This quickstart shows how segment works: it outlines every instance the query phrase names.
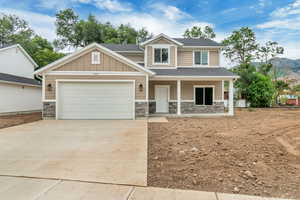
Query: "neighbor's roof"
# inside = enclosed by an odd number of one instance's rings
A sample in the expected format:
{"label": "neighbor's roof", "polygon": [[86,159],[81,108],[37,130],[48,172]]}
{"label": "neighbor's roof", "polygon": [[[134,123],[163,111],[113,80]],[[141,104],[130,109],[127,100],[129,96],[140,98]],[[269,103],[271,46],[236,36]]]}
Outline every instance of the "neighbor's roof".
{"label": "neighbor's roof", "polygon": [[171,69],[150,69],[157,74],[155,75],[158,76],[170,76],[170,77],[174,76],[178,76],[197,77],[222,77],[235,78],[239,77],[237,76],[233,73],[229,71],[225,68],[217,67],[181,67],[183,68]]}
{"label": "neighbor's roof", "polygon": [[222,46],[221,44],[210,39],[200,38],[197,39],[193,38],[172,38],[175,40],[181,43],[183,43],[183,46],[207,46],[218,47]]}
{"label": "neighbor's roof", "polygon": [[0,73],[0,82],[4,82],[15,83],[23,85],[42,86],[40,85],[42,84],[38,81],[34,79],[27,78],[13,75],[4,73]]}
{"label": "neighbor's roof", "polygon": [[133,44],[110,44],[103,43],[99,44],[113,51],[120,52],[141,52],[142,54],[143,50],[144,49],[141,49],[139,45]]}
{"label": "neighbor's roof", "polygon": [[6,48],[9,47],[16,45],[14,44],[3,44],[5,45],[0,45],[0,49]]}

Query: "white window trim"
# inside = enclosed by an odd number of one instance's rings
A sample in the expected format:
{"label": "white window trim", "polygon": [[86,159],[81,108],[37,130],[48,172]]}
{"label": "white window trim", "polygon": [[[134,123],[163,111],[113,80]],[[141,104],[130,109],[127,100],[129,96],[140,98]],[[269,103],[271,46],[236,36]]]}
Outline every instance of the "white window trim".
{"label": "white window trim", "polygon": [[[170,49],[171,45],[151,45],[152,47],[152,61],[153,65],[170,65],[170,58],[171,54]],[[155,49],[161,49],[164,48],[168,49],[168,62],[166,63],[159,63],[155,62]]]}
{"label": "white window trim", "polygon": [[[196,89],[199,88],[212,88],[213,90],[213,98],[212,100],[214,104],[215,100],[215,86],[213,85],[194,85],[193,88],[194,92],[193,101],[195,106],[207,106],[206,104],[200,105],[196,104]],[[205,92],[203,97],[204,99],[205,97]]]}
{"label": "white window trim", "polygon": [[[210,51],[208,50],[193,50],[193,66],[196,67],[206,67],[210,66]],[[208,54],[208,64],[207,65],[197,64],[195,62],[195,52],[207,52]],[[201,56],[201,58],[200,58],[202,62],[202,54],[200,54]]]}
{"label": "white window trim", "polygon": [[[100,52],[97,51],[93,51],[91,54],[91,64],[94,64],[92,65],[97,64],[101,64],[101,56]],[[100,59],[96,61],[95,60],[95,59],[93,58],[97,57]]]}

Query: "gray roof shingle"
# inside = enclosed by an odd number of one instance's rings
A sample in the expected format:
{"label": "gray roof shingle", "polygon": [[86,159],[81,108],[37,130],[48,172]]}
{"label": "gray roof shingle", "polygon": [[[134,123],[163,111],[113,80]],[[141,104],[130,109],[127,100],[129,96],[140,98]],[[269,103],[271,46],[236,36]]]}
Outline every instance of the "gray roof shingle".
{"label": "gray roof shingle", "polygon": [[209,76],[213,77],[217,76],[228,77],[236,76],[235,74],[229,71],[225,68],[207,67],[184,67],[180,68],[174,69],[150,69],[157,74],[155,75],[158,76],[192,76],[190,77],[197,76],[202,76],[209,77]]}
{"label": "gray roof shingle", "polygon": [[127,52],[130,51],[141,52],[142,54],[143,50],[144,49],[141,49],[138,45],[134,44],[113,44],[101,43],[101,45],[113,51],[121,52],[123,51]]}
{"label": "gray roof shingle", "polygon": [[22,84],[32,85],[37,86],[41,86],[41,83],[38,81],[34,79],[27,78],[13,75],[4,73],[0,73],[0,83],[1,81],[17,83]]}
{"label": "gray roof shingle", "polygon": [[179,42],[183,43],[184,46],[222,46],[221,44],[210,39],[200,38],[197,39],[193,38],[172,38],[175,40]]}

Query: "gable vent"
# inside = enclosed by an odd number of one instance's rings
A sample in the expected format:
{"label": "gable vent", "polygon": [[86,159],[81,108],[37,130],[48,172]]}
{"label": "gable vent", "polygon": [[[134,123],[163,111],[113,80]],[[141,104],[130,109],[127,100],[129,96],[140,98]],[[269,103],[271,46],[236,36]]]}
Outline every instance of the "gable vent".
{"label": "gable vent", "polygon": [[91,64],[100,64],[100,52],[92,52],[91,57]]}

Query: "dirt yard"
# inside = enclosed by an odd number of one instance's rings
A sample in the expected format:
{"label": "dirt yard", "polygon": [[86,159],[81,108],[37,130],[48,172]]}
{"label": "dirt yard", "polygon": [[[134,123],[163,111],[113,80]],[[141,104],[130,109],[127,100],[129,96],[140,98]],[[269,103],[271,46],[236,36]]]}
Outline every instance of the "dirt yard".
{"label": "dirt yard", "polygon": [[169,118],[167,123],[149,123],[149,130],[148,185],[152,186],[174,188],[188,189],[234,193],[287,198],[300,198],[300,109],[259,109],[261,110],[249,111],[250,110],[237,111],[235,117],[207,118]]}
{"label": "dirt yard", "polygon": [[37,113],[23,114],[16,115],[4,116],[0,116],[0,129],[8,127],[32,122],[37,121],[42,119],[41,117],[41,113],[39,112],[35,112]]}

